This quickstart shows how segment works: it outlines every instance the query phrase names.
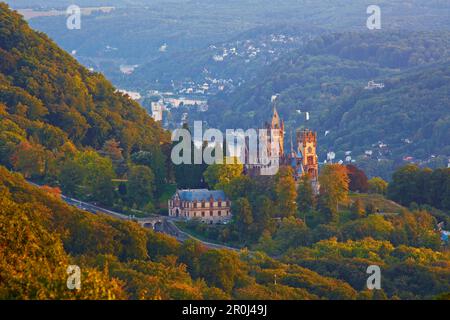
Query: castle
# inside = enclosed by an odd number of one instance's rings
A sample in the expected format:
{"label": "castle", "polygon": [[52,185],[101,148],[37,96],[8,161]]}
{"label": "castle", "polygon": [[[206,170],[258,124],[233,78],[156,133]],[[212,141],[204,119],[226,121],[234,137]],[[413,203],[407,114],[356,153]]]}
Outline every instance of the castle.
{"label": "castle", "polygon": [[[294,172],[294,177],[297,182],[304,174],[308,174],[311,180],[314,192],[318,193],[319,189],[318,176],[318,169],[317,142],[317,133],[308,129],[298,130],[296,133],[296,141],[295,146],[291,135],[290,150],[287,154],[284,147],[285,141],[285,127],[284,122],[280,117],[275,106],[274,108],[272,119],[270,123],[265,123],[264,128],[269,132],[268,136],[267,153],[270,160],[279,164],[279,166],[291,166]],[[264,165],[258,164],[259,165],[247,164],[245,167],[245,173],[251,176],[260,175]],[[273,155],[273,150],[279,150],[279,153]],[[271,136],[270,132],[276,133]]]}

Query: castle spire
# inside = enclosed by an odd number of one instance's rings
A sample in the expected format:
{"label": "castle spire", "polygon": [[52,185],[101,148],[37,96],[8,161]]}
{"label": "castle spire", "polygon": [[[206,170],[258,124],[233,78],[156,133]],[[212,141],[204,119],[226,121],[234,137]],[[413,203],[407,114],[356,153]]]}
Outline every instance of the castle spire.
{"label": "castle spire", "polygon": [[276,103],[275,101],[273,107],[273,111],[272,124],[271,122],[272,128],[280,129],[281,127],[280,118],[276,108]]}

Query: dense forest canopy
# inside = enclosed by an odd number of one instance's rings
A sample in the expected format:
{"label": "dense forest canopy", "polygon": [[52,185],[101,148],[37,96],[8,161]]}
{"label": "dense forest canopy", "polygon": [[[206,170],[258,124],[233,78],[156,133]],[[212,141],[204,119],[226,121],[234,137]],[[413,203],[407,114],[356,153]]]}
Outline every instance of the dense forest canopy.
{"label": "dense forest canopy", "polygon": [[143,109],[129,99],[116,92],[114,88],[101,74],[90,72],[68,54],[56,46],[46,35],[32,31],[17,13],[11,13],[5,4],[1,4],[0,28],[1,79],[1,99],[8,113],[18,118],[17,122],[26,117],[35,123],[41,122],[63,130],[69,139],[77,145],[90,146],[99,149],[107,139],[116,138],[128,153],[167,141],[167,136]]}
{"label": "dense forest canopy", "polygon": [[18,13],[9,10],[6,4],[0,3],[0,164],[23,174],[27,179],[61,189],[64,194],[88,201],[93,201],[121,211],[140,215],[155,213],[167,206],[166,186],[174,179],[168,156],[170,152],[170,133],[166,131],[148,115],[145,109],[125,95],[119,93],[103,75],[89,71],[42,33],[33,31]]}
{"label": "dense forest canopy", "polygon": [[[276,176],[252,178],[243,174],[242,165],[180,166],[174,168],[169,159],[171,145],[168,134],[134,101],[118,93],[101,74],[90,72],[41,33],[33,31],[20,16],[1,2],[0,14],[0,299],[399,299],[440,299],[448,297],[450,290],[450,260],[448,245],[441,238],[441,228],[449,226],[450,169],[421,169],[413,165],[396,170],[390,184],[378,177],[369,180],[364,171],[353,165],[328,164],[319,170],[320,193],[314,194],[308,174],[296,183],[291,167],[281,167]],[[388,41],[396,42],[398,35],[392,34],[386,43],[376,36],[370,40],[372,48],[357,35],[351,33],[323,37],[308,44],[302,50],[268,67],[271,71],[250,87],[239,89],[242,95],[238,119],[232,108],[219,113],[223,120],[244,124],[265,118],[252,107],[266,108],[274,88],[281,92],[279,110],[286,117],[294,100],[317,107],[310,123],[334,121],[335,131],[348,127],[343,143],[363,143],[358,123],[380,130],[382,123],[395,120],[384,134],[395,142],[400,124],[416,139],[434,139],[421,147],[445,151],[448,134],[448,60],[446,34],[423,33],[415,42],[425,48],[415,55],[407,48],[414,46],[413,35],[402,42],[402,47],[393,49]],[[179,227],[205,238],[242,248],[238,250],[210,249],[196,239],[184,241],[141,227],[136,222],[119,220],[98,213],[93,214],[69,205],[62,200],[61,193],[134,215],[162,213],[167,194],[173,195],[176,181],[181,188],[204,187],[223,189],[232,202],[233,221],[226,225],[207,225],[195,220],[179,223]],[[71,291],[66,288],[67,266],[76,264],[82,268],[83,290]],[[382,290],[367,290],[367,268],[376,264],[383,269]],[[371,78],[385,79],[386,89],[378,92],[364,92],[359,83]],[[227,96],[218,96],[211,110],[226,105]],[[391,112],[384,118],[374,111],[385,106]],[[309,81],[317,77],[330,85],[310,85]],[[310,91],[310,100],[300,98],[305,89]],[[298,125],[296,118],[288,117],[288,126]],[[427,114],[416,120],[421,108],[427,108]],[[374,108],[366,119],[362,109]],[[29,184],[30,180],[44,184],[40,188]],[[335,84],[337,79],[345,81],[345,88]],[[348,51],[351,42],[356,48]]]}
{"label": "dense forest canopy", "polygon": [[[256,7],[253,0],[217,2],[199,1],[134,1],[130,3],[110,0],[96,4],[116,6],[116,10],[106,13],[99,12],[83,16],[83,29],[67,33],[64,16],[34,18],[29,21],[33,27],[48,34],[84,64],[105,73],[114,83],[122,87],[139,91],[145,96],[149,90],[176,91],[214,83],[225,84],[217,96],[206,95],[201,99],[209,99],[210,113],[198,114],[190,108],[174,109],[170,115],[170,129],[180,124],[183,113],[187,112],[191,120],[204,119],[210,126],[232,128],[237,121],[245,126],[260,126],[270,115],[270,99],[273,94],[280,94],[280,111],[289,131],[305,125],[319,131],[320,158],[324,160],[329,151],[335,152],[338,160],[344,160],[346,151],[352,151],[351,157],[371,176],[381,176],[388,181],[392,172],[407,159],[424,166],[441,167],[448,164],[449,151],[444,138],[448,133],[447,101],[445,96],[449,54],[448,2],[440,0],[377,1],[382,10],[382,30],[367,30],[365,23],[369,1],[259,1]],[[24,1],[12,3],[14,7],[38,7],[45,11],[50,5],[64,10],[64,3],[39,6],[39,1]],[[370,80],[386,84],[383,90],[363,90]],[[120,70],[123,65],[135,68],[131,74],[125,74]],[[80,6],[94,5],[95,1],[83,1]],[[129,37],[128,30],[138,30],[135,37]],[[152,96],[142,101],[149,108]],[[223,60],[216,61],[214,57],[227,55]],[[423,80],[422,86],[413,81],[417,78]],[[364,151],[371,151],[373,156],[367,157]],[[311,120],[305,121],[307,111]],[[387,144],[388,148],[377,147]]]}
{"label": "dense forest canopy", "polygon": [[[310,240],[300,240],[311,236],[304,224],[292,217],[285,219],[273,239],[265,237],[260,246],[261,251],[284,253],[276,260],[261,252],[243,250],[237,253],[225,250],[209,250],[199,243],[191,240],[181,244],[173,238],[144,229],[132,222],[123,222],[104,216],[83,212],[62,202],[58,195],[29,185],[19,174],[12,174],[0,166],[0,265],[0,298],[5,299],[271,299],[338,299],[433,298],[449,291],[449,258],[447,253],[428,248],[436,245],[429,215],[425,213],[407,213],[385,220],[374,216],[343,226],[344,238],[339,241],[336,237],[316,241],[310,246],[305,246]],[[383,291],[370,291],[366,289],[366,267],[372,263],[383,267]],[[66,289],[67,265],[78,264],[82,269],[83,291],[70,291]],[[382,238],[375,239],[366,236],[375,232]],[[320,237],[320,231],[316,230],[313,237]],[[25,278],[28,286],[22,286]],[[278,281],[274,285],[275,274]]]}

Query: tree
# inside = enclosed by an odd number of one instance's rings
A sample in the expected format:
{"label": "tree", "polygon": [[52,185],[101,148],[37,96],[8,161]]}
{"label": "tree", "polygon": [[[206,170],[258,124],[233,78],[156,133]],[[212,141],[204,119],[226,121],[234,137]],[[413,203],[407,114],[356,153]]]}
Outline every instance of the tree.
{"label": "tree", "polygon": [[32,127],[30,131],[32,131],[31,134],[33,140],[38,142],[46,148],[53,151],[60,147],[64,145],[67,140],[67,136],[64,131],[56,127],[41,122],[37,122],[37,124]]}
{"label": "tree", "polygon": [[[10,167],[11,155],[15,152],[16,146],[26,139],[26,134],[25,130],[21,129],[17,124],[5,118],[2,120],[0,116],[0,163],[9,167]],[[0,102],[0,108],[2,105]]]}
{"label": "tree", "polygon": [[231,209],[233,213],[233,217],[235,222],[235,225],[239,233],[239,237],[242,239],[249,239],[249,232],[250,227],[254,221],[251,206],[247,198],[241,198],[232,202],[232,207]]}
{"label": "tree", "polygon": [[[0,188],[0,245],[2,249],[0,253],[0,299],[34,299],[123,299],[127,298],[121,282],[109,276],[108,272],[103,272],[85,265],[81,270],[82,290],[76,291],[67,290],[67,267],[72,264],[76,264],[65,250],[67,242],[63,243],[61,235],[46,222],[52,217],[56,225],[60,224],[57,228],[63,227],[65,231],[64,237],[65,241],[72,236],[70,223],[64,226],[60,218],[66,214],[62,208],[68,208],[57,198],[47,199],[42,197],[42,193],[30,188],[24,181],[19,181],[14,178],[16,183],[14,188],[18,188],[22,191],[29,190],[25,201],[15,202],[9,191]],[[74,219],[82,219],[83,214],[80,210],[76,215],[71,211],[68,216]],[[0,176],[3,179],[11,179],[5,175],[5,169]]]}
{"label": "tree", "polygon": [[388,183],[381,178],[379,177],[374,177],[368,181],[368,189],[369,193],[374,194],[378,194],[385,195],[387,191]]}
{"label": "tree", "polygon": [[450,209],[450,168],[445,168],[437,169],[433,171],[429,168],[421,169],[414,165],[407,165],[397,170],[393,176],[393,180],[388,187],[388,197],[393,200],[407,206],[415,205],[414,206],[426,204],[433,206],[440,209]]}
{"label": "tree", "polygon": [[328,164],[323,167],[319,176],[320,190],[320,194],[319,198],[322,211],[325,209],[325,213],[331,215],[331,221],[337,221],[338,207],[339,203],[347,202],[348,198],[349,184],[349,180],[346,167],[338,164]]}
{"label": "tree", "polygon": [[232,179],[229,183],[224,186],[224,190],[228,197],[232,200],[247,196],[251,190],[253,185],[253,181],[249,176],[245,175],[241,175]]}
{"label": "tree", "polygon": [[[68,258],[64,251],[62,242],[57,235],[46,230],[41,223],[33,222],[32,218],[42,217],[43,212],[39,212],[40,207],[24,206],[14,202],[9,194],[0,194],[0,243],[2,247],[0,263],[0,275],[2,279],[0,283],[0,299],[26,299],[49,298],[53,295],[62,296],[63,272],[63,266],[68,264]],[[25,279],[28,285],[21,285]],[[44,212],[49,214],[48,209]]]}
{"label": "tree", "polygon": [[311,236],[308,228],[305,223],[301,220],[297,218],[293,217],[283,218],[279,227],[274,236],[274,239],[280,252],[286,252],[286,250],[292,247],[306,246],[309,245]]}
{"label": "tree", "polygon": [[446,179],[446,183],[445,181],[444,187],[442,191],[442,197],[441,208],[442,208],[446,210],[450,210],[450,170],[447,170]]}
{"label": "tree", "polygon": [[68,160],[63,164],[59,175],[59,179],[61,187],[64,193],[71,196],[79,196],[79,191],[82,186],[84,179],[85,172],[83,171],[83,167],[77,162],[73,160]]}
{"label": "tree", "polygon": [[141,208],[153,200],[154,184],[155,177],[153,173],[149,167],[145,166],[133,166],[130,170],[127,186],[127,193],[130,205],[136,204],[140,208]]}
{"label": "tree", "polygon": [[395,245],[399,245],[403,244],[416,247],[425,247],[437,250],[441,246],[440,233],[435,229],[436,221],[432,215],[425,211],[416,211],[412,213],[405,210],[398,215],[392,218],[392,223],[394,224],[395,230],[391,238],[391,242]]}
{"label": "tree", "polygon": [[427,203],[435,207],[443,209],[450,210],[450,168],[435,169],[431,175],[430,182],[430,187],[427,193]]}
{"label": "tree", "polygon": [[61,198],[61,192],[60,188],[56,187],[52,187],[45,185],[41,187],[41,190],[45,191],[47,193],[52,196],[57,198]]}
{"label": "tree", "polygon": [[66,141],[61,147],[59,147],[56,153],[56,157],[58,161],[62,163],[63,162],[69,159],[74,159],[78,152],[75,146],[70,141]]}
{"label": "tree", "polygon": [[[183,150],[183,157],[185,152],[190,152],[189,158],[190,164],[182,163],[184,164],[176,165],[174,167],[174,173],[178,188],[204,188],[207,186],[204,180],[204,173],[208,167],[207,163],[195,164],[194,159],[194,154],[197,152],[203,152],[206,146],[206,143],[199,147],[194,144],[194,141],[190,141],[190,150]],[[183,129],[190,130],[187,124],[183,124]],[[177,145],[177,141],[172,143],[172,148]]]}
{"label": "tree", "polygon": [[98,201],[107,205],[112,204],[114,196],[114,189],[111,181],[115,176],[111,160],[108,158],[101,157],[98,153],[92,150],[88,150],[78,154],[75,158],[75,161],[81,169],[83,178],[83,185],[88,198]]}
{"label": "tree", "polygon": [[189,239],[182,243],[180,254],[180,262],[186,264],[189,272],[193,278],[198,278],[200,271],[200,259],[202,255],[208,250],[203,244],[195,240]]}
{"label": "tree", "polygon": [[272,215],[274,211],[274,206],[272,202],[269,197],[263,195],[258,197],[254,206],[253,213],[253,217],[254,223],[253,223],[255,231],[258,237],[260,235],[265,231],[271,231],[268,229],[272,229],[271,218],[272,220]]}
{"label": "tree", "polygon": [[429,194],[432,184],[432,178],[433,170],[429,168],[424,168],[419,171],[415,181],[417,188],[417,192],[418,192],[414,201],[418,204],[424,204],[428,202]]}
{"label": "tree", "polygon": [[40,176],[44,173],[45,167],[45,150],[41,145],[33,144],[25,140],[16,147],[11,157],[11,162],[15,170],[22,172],[27,179],[33,176]]}
{"label": "tree", "polygon": [[114,139],[110,139],[105,142],[102,148],[101,153],[103,155],[108,157],[112,160],[113,164],[116,163],[116,164],[121,162],[124,160],[122,152],[123,150],[120,146],[120,142],[119,142]]}
{"label": "tree", "polygon": [[152,260],[156,261],[160,257],[172,255],[178,255],[180,252],[180,244],[176,238],[167,235],[162,233],[155,232],[151,232],[148,234],[147,245],[147,250],[149,255]]}
{"label": "tree", "polygon": [[301,177],[297,190],[297,204],[299,213],[306,217],[306,213],[313,209],[315,205],[315,198],[311,182],[310,176],[306,174]]}
{"label": "tree", "polygon": [[200,274],[210,286],[218,287],[228,293],[231,293],[237,279],[242,271],[243,265],[236,253],[230,251],[220,250],[209,250],[202,255],[200,259]]}
{"label": "tree", "polygon": [[242,175],[243,169],[243,164],[239,163],[237,158],[232,157],[224,159],[224,164],[213,164],[209,166],[206,170],[203,175],[207,184],[212,188],[217,189],[224,189],[233,179]]}
{"label": "tree", "polygon": [[379,215],[370,215],[369,217],[348,222],[347,224],[343,226],[342,231],[345,239],[351,239],[355,240],[370,237],[377,240],[385,240],[389,239],[390,235],[394,230],[392,223],[386,220],[383,216]]}
{"label": "tree", "polygon": [[140,151],[134,154],[130,157],[135,164],[148,166],[151,169],[155,176],[155,190],[158,195],[161,195],[163,189],[167,179],[168,171],[167,173],[166,162],[167,161],[166,157],[162,151],[158,146],[152,146],[149,151]]}
{"label": "tree", "polygon": [[297,194],[295,182],[293,175],[293,171],[291,167],[281,167],[279,171],[275,177],[275,186],[274,188],[276,201],[275,203],[277,212],[276,214],[280,217],[285,217],[294,216],[297,211],[297,206],[296,202],[297,198]]}
{"label": "tree", "polygon": [[415,165],[410,164],[400,168],[393,173],[392,181],[389,185],[387,190],[388,198],[397,202],[403,205],[409,206],[410,203],[414,201],[417,202],[418,193],[417,179],[420,169]]}
{"label": "tree", "polygon": [[354,192],[358,192],[365,193],[368,191],[368,179],[365,173],[354,165],[350,164],[346,166],[349,178],[349,190]]}
{"label": "tree", "polygon": [[350,209],[351,209],[352,216],[354,219],[363,217],[365,215],[365,211],[364,206],[361,200],[360,199],[356,199],[352,204]]}

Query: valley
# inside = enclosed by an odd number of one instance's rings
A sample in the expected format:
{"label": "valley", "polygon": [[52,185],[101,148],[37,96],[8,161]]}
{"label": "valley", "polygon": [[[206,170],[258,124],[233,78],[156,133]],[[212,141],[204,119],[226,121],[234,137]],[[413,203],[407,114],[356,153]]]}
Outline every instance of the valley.
{"label": "valley", "polygon": [[[450,291],[450,96],[450,41],[449,2],[441,0],[379,0],[383,16],[380,30],[366,28],[368,1],[252,0],[209,1],[205,0],[78,0],[85,10],[80,30],[66,27],[65,1],[18,0],[9,2],[13,8],[40,15],[26,18],[0,1],[0,300],[448,300]],[[232,144],[217,144],[223,131],[238,128],[263,128],[271,131],[270,140],[253,142],[242,152],[248,159],[253,150],[261,151],[256,162],[237,161],[220,153]],[[210,132],[201,139],[183,139],[183,148],[179,148],[176,129],[182,128],[187,136],[196,135],[195,120]],[[377,270],[382,281],[371,287],[369,270]],[[73,271],[78,272],[79,282],[70,283]],[[265,175],[273,164],[276,170]]]}
{"label": "valley", "polygon": [[[382,1],[384,23],[381,31],[367,29],[364,24],[366,1],[342,1],[330,6],[306,1],[291,1],[275,4],[263,0],[257,10],[250,10],[253,1],[240,2],[240,11],[234,4],[213,6],[206,2],[177,4],[157,1],[149,5],[143,1],[136,1],[132,7],[120,1],[105,1],[116,10],[83,16],[84,27],[74,33],[64,29],[64,17],[38,17],[29,20],[32,26],[47,33],[90,70],[103,72],[120,89],[140,93],[139,101],[151,115],[153,102],[164,127],[173,130],[187,121],[201,120],[210,127],[232,128],[237,119],[247,127],[259,126],[270,113],[270,96],[280,94],[280,114],[287,119],[287,132],[307,126],[321,133],[319,154],[322,162],[327,160],[327,154],[334,153],[336,162],[356,162],[372,176],[381,176],[387,180],[395,168],[405,163],[436,167],[449,165],[450,152],[437,143],[427,144],[421,137],[448,134],[448,121],[442,113],[448,106],[448,101],[430,99],[407,110],[414,102],[394,101],[400,95],[412,96],[414,91],[406,92],[400,86],[416,77],[440,77],[444,79],[449,75],[438,64],[448,61],[450,25],[445,17],[449,9],[443,2],[415,0],[406,6],[402,1]],[[425,119],[417,124],[408,120],[420,110],[435,110],[424,114]],[[384,82],[387,87],[377,90],[363,90],[370,81]],[[139,24],[141,31],[137,37],[129,38],[126,30]],[[178,105],[171,102],[184,99],[200,101],[195,105]],[[388,128],[399,121],[402,125],[401,133],[391,132]],[[15,4],[18,8],[33,7],[33,1]],[[370,118],[360,116],[363,109],[373,110]],[[214,13],[214,20],[203,14],[208,10]],[[425,90],[447,90],[432,85]],[[157,26],[165,26],[164,32],[155,32]],[[88,8],[93,2],[86,1],[80,4]],[[430,121],[439,123],[439,127],[430,127]],[[369,122],[361,127],[359,119]],[[427,7],[428,16],[420,15]],[[352,119],[357,119],[358,126],[352,125]]]}

